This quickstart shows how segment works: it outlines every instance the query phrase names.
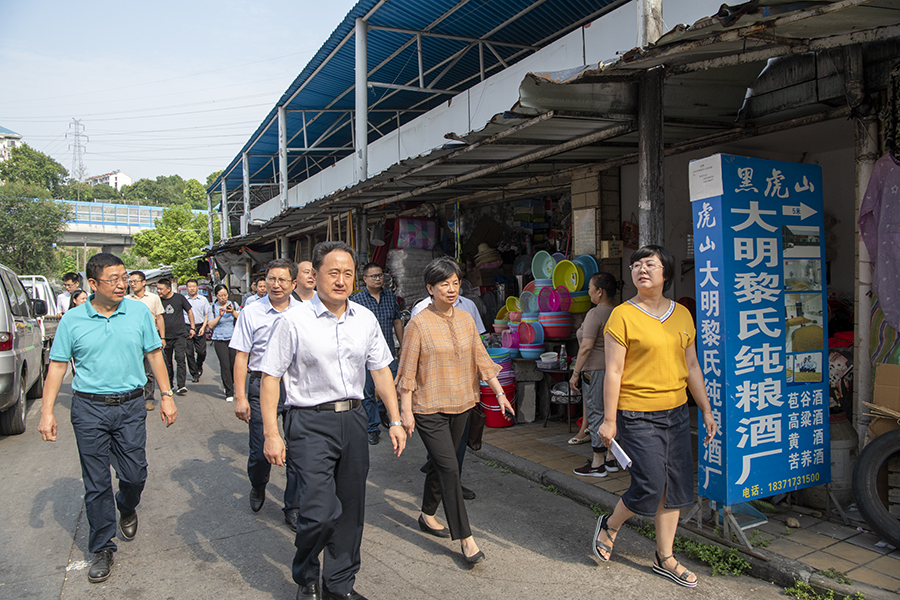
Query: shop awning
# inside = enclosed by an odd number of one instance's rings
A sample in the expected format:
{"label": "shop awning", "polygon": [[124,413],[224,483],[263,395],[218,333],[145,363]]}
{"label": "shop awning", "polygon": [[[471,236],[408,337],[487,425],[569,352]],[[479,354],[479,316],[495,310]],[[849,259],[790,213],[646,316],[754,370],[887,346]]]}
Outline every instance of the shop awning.
{"label": "shop awning", "polygon": [[854,99],[852,81],[853,59],[844,49],[860,44],[868,93],[882,89],[888,73],[900,54],[900,0],[845,0],[838,2],[752,2],[736,7],[723,7],[719,14],[671,31],[650,48],[637,48],[612,61],[554,73],[530,73],[520,85],[519,102],[504,114],[497,115],[481,130],[463,135],[447,132],[448,145],[396,164],[376,176],[301,207],[288,208],[249,236],[224,241],[211,249],[212,253],[272,239],[278,235],[306,233],[321,228],[328,216],[362,207],[375,214],[414,202],[472,201],[507,194],[510,198],[566,184],[573,171],[587,167],[613,167],[637,161],[637,80],[649,69],[661,66],[666,69],[663,116],[665,153],[672,154],[829,119],[847,117],[861,98]]}

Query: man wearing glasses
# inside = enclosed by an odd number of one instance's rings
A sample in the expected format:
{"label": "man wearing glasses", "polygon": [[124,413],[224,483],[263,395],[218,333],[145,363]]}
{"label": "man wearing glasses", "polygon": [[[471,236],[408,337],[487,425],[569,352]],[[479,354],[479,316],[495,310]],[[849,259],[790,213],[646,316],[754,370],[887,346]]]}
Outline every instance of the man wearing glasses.
{"label": "man wearing glasses", "polygon": [[[116,545],[111,539],[116,535],[124,540],[133,540],[139,526],[136,512],[147,476],[146,443],[146,412],[141,401],[146,379],[142,360],[147,357],[161,389],[160,415],[167,427],[176,421],[177,412],[170,387],[164,385],[166,372],[160,349],[161,343],[150,311],[136,302],[123,302],[127,287],[127,273],[122,261],[112,254],[100,253],[90,258],[86,266],[87,279],[93,292],[88,301],[70,310],[60,322],[50,354],[51,361],[43,392],[39,430],[44,441],[56,441],[58,429],[53,410],[69,361],[74,360],[73,396],[70,413],[82,468],[85,509],[89,524],[89,550],[96,555],[87,575],[92,584],[109,579]],[[111,456],[115,456],[118,493],[114,495],[110,474]],[[119,512],[119,534],[116,530],[116,508]]]}
{"label": "man wearing glasses", "polygon": [[[260,366],[275,327],[285,312],[301,304],[290,295],[295,286],[298,273],[296,264],[286,259],[275,259],[266,265],[266,280],[260,280],[257,289],[268,290],[263,297],[246,305],[237,321],[229,347],[236,350],[234,370],[235,415],[249,425],[249,452],[247,471],[251,486],[249,497],[251,511],[258,512],[262,507],[266,498],[265,491],[269,478],[271,467],[263,452],[264,446],[263,424],[260,408]],[[298,513],[298,470],[289,466],[287,470],[284,498],[284,521],[296,533]],[[283,414],[285,391],[282,383],[279,404],[279,413]],[[249,370],[249,390],[247,384]]]}
{"label": "man wearing glasses", "polygon": [[[163,318],[164,310],[160,298],[146,289],[146,275],[141,271],[133,271],[129,277],[129,284],[132,293],[127,298],[139,301],[146,305],[154,318],[155,324],[164,348],[165,342],[165,327]],[[148,359],[144,357],[145,374],[148,380],[144,387],[145,409],[151,412],[154,408],[154,397],[155,379]]]}
{"label": "man wearing glasses", "polygon": [[62,278],[65,291],[57,296],[56,305],[56,313],[60,316],[66,312],[69,306],[71,294],[78,290],[81,282],[78,273],[72,272],[66,272]]}
{"label": "man wearing glasses", "polygon": [[[363,267],[363,277],[366,287],[358,293],[352,295],[349,299],[369,309],[375,316],[380,326],[383,335],[394,360],[389,365],[392,375],[396,378],[398,366],[396,358],[400,349],[395,350],[393,340],[395,334],[399,345],[402,345],[403,329],[398,302],[394,293],[389,289],[384,289],[384,275],[382,267],[373,261]],[[379,443],[380,435],[379,422],[387,429],[389,421],[384,405],[375,395],[375,387],[370,372],[366,370],[363,402],[368,418],[368,441],[371,446]]]}

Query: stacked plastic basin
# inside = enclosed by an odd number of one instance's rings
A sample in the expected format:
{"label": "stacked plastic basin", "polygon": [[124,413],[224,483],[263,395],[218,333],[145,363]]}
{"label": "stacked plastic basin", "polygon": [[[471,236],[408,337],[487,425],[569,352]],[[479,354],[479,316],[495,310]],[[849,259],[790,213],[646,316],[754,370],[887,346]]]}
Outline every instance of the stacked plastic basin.
{"label": "stacked plastic basin", "polygon": [[559,312],[541,312],[539,318],[539,322],[543,328],[545,337],[551,339],[559,339],[569,337],[573,323],[573,317],[571,313],[567,311]]}
{"label": "stacked plastic basin", "polygon": [[[497,377],[508,400],[515,410],[517,388],[510,354],[506,348],[487,348],[488,353],[495,362],[501,366],[501,370]],[[485,425],[494,428],[499,428],[511,426],[515,421],[504,418],[495,393],[485,382],[481,382],[481,405],[486,418]]]}

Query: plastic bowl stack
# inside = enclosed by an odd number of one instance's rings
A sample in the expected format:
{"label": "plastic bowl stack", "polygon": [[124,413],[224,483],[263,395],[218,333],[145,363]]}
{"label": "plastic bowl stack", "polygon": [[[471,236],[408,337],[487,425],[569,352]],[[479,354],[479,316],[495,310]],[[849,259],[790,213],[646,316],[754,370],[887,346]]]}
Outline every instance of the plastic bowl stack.
{"label": "plastic bowl stack", "polygon": [[524,344],[520,342],[519,347],[522,359],[538,359],[545,350],[545,347],[543,343],[537,344],[534,343],[530,344]]}
{"label": "plastic bowl stack", "polygon": [[519,344],[519,336],[517,332],[518,331],[508,330],[501,334],[501,346],[509,351],[510,358],[516,358],[520,357]]}
{"label": "plastic bowl stack", "polygon": [[545,338],[554,339],[559,339],[568,337],[571,331],[573,320],[572,314],[568,312],[554,312],[550,313],[540,313],[539,322],[543,329]]}
{"label": "plastic bowl stack", "polygon": [[493,326],[494,332],[500,334],[504,331],[509,329],[509,324],[507,320],[503,320],[495,319]]}
{"label": "plastic bowl stack", "polygon": [[[487,348],[488,353],[494,361],[501,366],[501,370],[497,377],[509,402],[515,407],[516,395],[517,388],[509,348]],[[495,393],[486,383],[482,382],[480,387],[481,395],[481,405],[486,417],[485,424],[490,427],[498,428],[511,426],[515,422],[504,418]]]}
{"label": "plastic bowl stack", "polygon": [[591,302],[587,291],[576,291],[571,293],[571,301],[569,309],[569,313],[583,313],[588,312],[591,308]]}
{"label": "plastic bowl stack", "polygon": [[538,296],[541,290],[548,287],[553,288],[552,279],[547,279],[535,279],[534,282],[533,293]]}
{"label": "plastic bowl stack", "polygon": [[521,323],[530,322],[537,322],[539,318],[540,314],[539,312],[534,312],[530,313],[522,313],[522,317],[520,320]]}

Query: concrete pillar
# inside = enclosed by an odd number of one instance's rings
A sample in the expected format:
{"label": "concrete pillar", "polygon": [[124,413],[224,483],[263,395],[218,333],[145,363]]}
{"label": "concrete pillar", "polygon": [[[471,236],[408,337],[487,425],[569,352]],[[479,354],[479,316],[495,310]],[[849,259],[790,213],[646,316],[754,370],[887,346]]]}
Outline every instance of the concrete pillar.
{"label": "concrete pillar", "polygon": [[664,191],[664,161],[663,102],[665,75],[664,67],[659,66],[647,71],[641,80],[639,92],[639,147],[638,151],[639,183],[639,242],[641,246],[652,244],[663,245],[665,240],[664,223],[665,196]]}

